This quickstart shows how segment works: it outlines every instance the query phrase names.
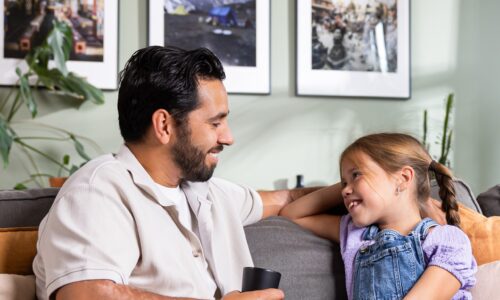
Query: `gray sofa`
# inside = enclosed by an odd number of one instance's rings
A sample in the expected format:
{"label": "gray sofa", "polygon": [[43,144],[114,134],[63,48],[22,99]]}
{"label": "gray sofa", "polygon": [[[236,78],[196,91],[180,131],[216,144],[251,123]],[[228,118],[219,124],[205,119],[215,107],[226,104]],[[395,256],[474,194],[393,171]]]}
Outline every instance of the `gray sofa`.
{"label": "gray sofa", "polygon": [[[277,270],[282,273],[280,288],[284,290],[287,299],[346,299],[343,264],[339,250],[339,245],[316,236],[288,220],[278,217],[272,217],[246,227],[245,230],[250,249],[256,266]],[[33,189],[22,191],[4,190],[0,191],[0,228],[25,227],[36,227],[50,208],[58,189]],[[481,209],[467,185],[460,181],[456,181],[456,188],[458,197],[463,204],[476,211],[481,213]],[[437,199],[437,187],[433,186],[433,196]]]}

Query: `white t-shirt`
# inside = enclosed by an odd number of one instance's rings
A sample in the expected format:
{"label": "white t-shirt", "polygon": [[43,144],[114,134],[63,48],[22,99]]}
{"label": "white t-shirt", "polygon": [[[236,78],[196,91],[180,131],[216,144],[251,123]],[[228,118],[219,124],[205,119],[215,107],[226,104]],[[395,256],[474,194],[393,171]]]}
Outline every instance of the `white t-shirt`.
{"label": "white t-shirt", "polygon": [[166,187],[157,183],[157,186],[165,197],[174,203],[177,210],[179,214],[180,223],[189,230],[192,231],[193,227],[191,213],[186,197],[184,193],[179,186],[172,188]]}

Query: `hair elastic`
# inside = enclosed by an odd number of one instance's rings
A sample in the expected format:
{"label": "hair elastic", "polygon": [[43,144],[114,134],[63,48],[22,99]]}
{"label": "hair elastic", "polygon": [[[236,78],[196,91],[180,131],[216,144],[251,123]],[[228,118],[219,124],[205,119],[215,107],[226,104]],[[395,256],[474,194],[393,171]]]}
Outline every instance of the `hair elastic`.
{"label": "hair elastic", "polygon": [[429,165],[428,169],[430,170],[428,171],[434,171],[435,173],[436,169],[436,165],[439,163],[434,160],[432,160]]}

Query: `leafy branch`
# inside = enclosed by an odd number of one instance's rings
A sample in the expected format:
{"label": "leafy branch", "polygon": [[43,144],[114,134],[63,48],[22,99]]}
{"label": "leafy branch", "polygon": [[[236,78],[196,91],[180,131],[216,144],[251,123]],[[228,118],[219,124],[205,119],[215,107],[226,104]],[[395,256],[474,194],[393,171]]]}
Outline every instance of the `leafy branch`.
{"label": "leafy branch", "polygon": [[[435,143],[440,145],[440,155],[438,159],[438,162],[449,167],[451,165],[450,161],[448,157],[450,153],[453,134],[450,123],[450,117],[453,107],[454,98],[454,94],[450,93],[447,98],[446,102],[445,113],[443,124],[443,130],[441,134],[440,141]],[[429,152],[430,149],[430,145],[427,140],[428,134],[428,111],[424,109],[423,132],[423,136],[422,143]]]}
{"label": "leafy branch", "polygon": [[[30,175],[30,179],[16,187],[22,187],[26,182],[34,181],[38,178],[48,176],[48,174],[40,172],[35,160],[30,153],[36,154],[55,165],[59,167],[59,173],[63,171],[70,173],[76,170],[78,166],[69,166],[69,155],[64,155],[62,159],[56,158],[38,148],[28,141],[34,140],[70,141],[79,155],[85,162],[91,158],[86,152],[80,137],[65,130],[45,125],[45,127],[59,132],[64,137],[58,138],[43,136],[22,137],[17,134],[13,121],[16,114],[24,106],[30,114],[31,118],[35,118],[38,112],[37,102],[32,89],[43,87],[52,93],[77,99],[81,103],[89,101],[95,104],[104,104],[104,97],[102,91],[89,83],[83,78],[69,71],[66,66],[66,62],[69,58],[73,43],[73,36],[72,29],[66,22],[54,20],[52,29],[41,45],[33,48],[26,56],[24,60],[27,66],[27,70],[23,72],[20,67],[16,68],[18,80],[5,97],[0,100],[0,153],[5,169],[9,164],[9,159],[14,145],[22,149],[37,172]],[[49,67],[49,63],[52,58],[55,63],[55,67]]]}

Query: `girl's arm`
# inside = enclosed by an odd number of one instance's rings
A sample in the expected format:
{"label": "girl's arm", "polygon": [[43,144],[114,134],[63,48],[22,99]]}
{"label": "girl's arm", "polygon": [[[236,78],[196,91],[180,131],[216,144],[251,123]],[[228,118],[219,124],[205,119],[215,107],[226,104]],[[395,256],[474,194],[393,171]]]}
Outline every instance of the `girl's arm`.
{"label": "girl's arm", "polygon": [[319,236],[330,240],[339,243],[340,241],[340,222],[341,216],[325,214],[324,214],[295,219],[293,221],[303,227],[311,231],[315,234]]}
{"label": "girl's arm", "polygon": [[477,270],[477,265],[473,256],[470,242],[466,234],[457,227],[446,225],[442,226],[433,227],[422,244],[422,249],[429,264],[422,275],[410,290],[405,299],[451,299],[460,289],[469,290],[475,283],[475,274]]}
{"label": "girl's arm", "polygon": [[340,216],[324,214],[319,214],[343,203],[343,200],[341,194],[341,187],[340,182],[336,184],[316,191],[301,197],[287,205],[281,210],[279,215],[290,219],[319,236],[329,239],[336,242],[339,242],[340,230]]}
{"label": "girl's arm", "polygon": [[404,299],[406,300],[429,299],[433,299],[437,300],[442,299],[451,299],[458,291],[461,285],[458,279],[453,275],[444,269],[436,266],[428,266],[415,285],[411,289]]}

